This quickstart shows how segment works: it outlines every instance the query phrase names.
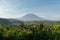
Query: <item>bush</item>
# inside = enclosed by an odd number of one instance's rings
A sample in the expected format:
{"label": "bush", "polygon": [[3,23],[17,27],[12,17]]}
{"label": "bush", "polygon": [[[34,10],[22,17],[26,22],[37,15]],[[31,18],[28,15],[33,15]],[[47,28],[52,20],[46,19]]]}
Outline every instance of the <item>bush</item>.
{"label": "bush", "polygon": [[[5,26],[1,26],[0,24],[0,40],[60,40],[60,26],[58,25],[54,25],[53,27],[47,26],[49,27],[45,26],[41,29],[40,28],[35,26],[36,25],[31,26],[29,29],[25,29],[21,30],[20,28],[13,28],[12,26],[12,28]],[[42,27],[42,26],[41,25],[41,27]]]}

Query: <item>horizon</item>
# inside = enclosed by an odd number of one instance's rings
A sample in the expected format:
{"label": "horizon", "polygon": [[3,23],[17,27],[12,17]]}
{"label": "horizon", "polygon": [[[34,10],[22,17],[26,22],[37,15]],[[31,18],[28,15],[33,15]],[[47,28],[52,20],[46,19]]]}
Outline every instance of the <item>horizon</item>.
{"label": "horizon", "polygon": [[31,13],[37,15],[39,17],[49,20],[60,20],[60,0],[0,0],[0,18],[19,18],[23,17],[23,16]]}

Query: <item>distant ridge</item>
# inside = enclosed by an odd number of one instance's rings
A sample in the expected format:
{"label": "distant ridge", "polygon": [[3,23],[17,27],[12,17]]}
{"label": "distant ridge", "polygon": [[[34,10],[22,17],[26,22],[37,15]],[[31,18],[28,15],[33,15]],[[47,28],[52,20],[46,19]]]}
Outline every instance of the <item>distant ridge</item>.
{"label": "distant ridge", "polygon": [[9,26],[13,24],[7,19],[1,18],[0,19],[0,24],[5,25],[9,25]]}
{"label": "distant ridge", "polygon": [[19,20],[24,21],[39,21],[44,19],[42,18],[41,18],[34,14],[28,14],[26,15],[19,19]]}

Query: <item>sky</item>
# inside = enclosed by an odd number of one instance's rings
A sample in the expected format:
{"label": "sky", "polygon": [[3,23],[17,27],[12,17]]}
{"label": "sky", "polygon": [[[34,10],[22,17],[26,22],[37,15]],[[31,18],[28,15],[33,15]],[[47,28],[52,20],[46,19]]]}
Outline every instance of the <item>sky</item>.
{"label": "sky", "polygon": [[25,15],[28,14],[34,14],[42,18],[49,20],[60,20],[60,0],[0,0],[0,18],[20,18]]}

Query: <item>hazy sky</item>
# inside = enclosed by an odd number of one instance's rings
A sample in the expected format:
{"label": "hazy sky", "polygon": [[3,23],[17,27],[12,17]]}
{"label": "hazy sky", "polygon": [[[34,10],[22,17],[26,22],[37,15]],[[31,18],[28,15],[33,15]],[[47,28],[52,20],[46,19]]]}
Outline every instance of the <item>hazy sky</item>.
{"label": "hazy sky", "polygon": [[25,15],[28,14],[32,13],[35,14],[40,17],[45,19],[56,20],[60,20],[60,0],[0,0],[0,17],[5,18],[20,18]]}

